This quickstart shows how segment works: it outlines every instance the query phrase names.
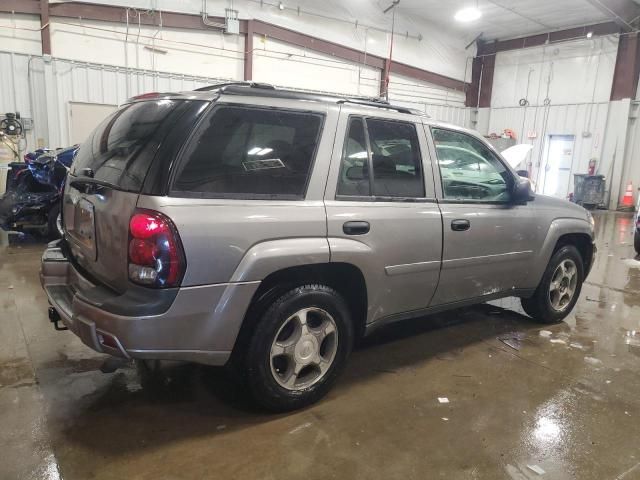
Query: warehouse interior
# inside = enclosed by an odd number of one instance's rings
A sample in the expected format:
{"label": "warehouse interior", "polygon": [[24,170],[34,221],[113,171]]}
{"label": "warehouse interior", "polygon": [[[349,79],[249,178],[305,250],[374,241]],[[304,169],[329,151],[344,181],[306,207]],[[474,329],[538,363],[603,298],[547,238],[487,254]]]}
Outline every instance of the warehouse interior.
{"label": "warehouse interior", "polygon": [[[48,240],[44,235],[0,229],[0,477],[9,479],[212,478],[268,478],[627,479],[640,478],[640,376],[640,262],[634,249],[634,235],[640,235],[635,213],[640,201],[640,1],[636,0],[283,0],[0,0],[0,121],[7,127],[19,121],[20,134],[5,132],[0,137],[0,197],[10,190],[11,168],[33,151],[82,145],[96,127],[131,98],[155,92],[183,92],[226,82],[255,82],[297,92],[381,100],[427,115],[430,120],[476,131],[499,152],[524,144],[524,154],[510,166],[530,181],[537,194],[585,205],[594,217],[597,255],[573,312],[563,322],[550,326],[535,324],[512,297],[419,318],[381,329],[356,348],[344,373],[328,396],[315,405],[289,413],[269,414],[250,406],[225,369],[188,363],[164,366],[152,378],[133,363],[90,350],[74,334],[54,330],[47,315],[49,301],[40,284],[40,262]],[[595,200],[587,199],[579,181],[596,185]]]}

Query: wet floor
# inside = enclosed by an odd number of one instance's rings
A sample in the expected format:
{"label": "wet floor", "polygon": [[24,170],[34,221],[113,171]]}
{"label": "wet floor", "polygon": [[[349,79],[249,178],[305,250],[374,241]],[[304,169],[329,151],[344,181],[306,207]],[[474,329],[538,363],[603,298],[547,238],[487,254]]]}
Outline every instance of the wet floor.
{"label": "wet floor", "polygon": [[548,327],[530,322],[513,298],[410,322],[376,334],[354,353],[343,377],[325,400],[307,410],[285,415],[267,415],[248,407],[240,390],[218,369],[187,365],[166,366],[160,373],[143,371],[92,352],[68,332],[54,332],[46,316],[46,300],[37,281],[42,243],[0,239],[0,381],[0,478],[5,479],[329,479],[582,479],[640,479],[640,262],[633,258],[631,215],[597,212],[598,258],[575,310],[565,323]]}

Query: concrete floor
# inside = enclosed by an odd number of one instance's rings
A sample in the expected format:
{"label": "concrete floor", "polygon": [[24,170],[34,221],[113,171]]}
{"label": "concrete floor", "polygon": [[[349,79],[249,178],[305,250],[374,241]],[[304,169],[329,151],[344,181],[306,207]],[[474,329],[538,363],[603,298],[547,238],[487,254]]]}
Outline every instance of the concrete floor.
{"label": "concrete floor", "polygon": [[[306,410],[286,415],[266,415],[252,410],[219,370],[196,366],[175,366],[151,386],[131,365],[105,361],[106,357],[92,352],[69,332],[54,332],[46,316],[47,303],[38,283],[39,258],[44,245],[40,244],[0,245],[0,479],[300,479],[534,479],[640,479],[640,262],[633,259],[630,215],[597,213],[598,260],[573,313],[565,322],[545,329],[522,315],[518,302],[511,299],[418,320],[382,332],[354,353],[343,377],[326,399]],[[450,403],[439,403],[438,397],[447,397]],[[542,477],[529,466],[542,469]]]}

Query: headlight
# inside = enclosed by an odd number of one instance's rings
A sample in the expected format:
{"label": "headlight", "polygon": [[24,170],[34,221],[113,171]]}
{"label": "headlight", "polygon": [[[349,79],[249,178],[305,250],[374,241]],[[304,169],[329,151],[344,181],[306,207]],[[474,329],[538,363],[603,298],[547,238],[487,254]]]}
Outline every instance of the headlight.
{"label": "headlight", "polygon": [[595,227],[595,221],[593,216],[588,210],[587,212],[587,216],[589,223],[590,223],[592,232],[594,231]]}

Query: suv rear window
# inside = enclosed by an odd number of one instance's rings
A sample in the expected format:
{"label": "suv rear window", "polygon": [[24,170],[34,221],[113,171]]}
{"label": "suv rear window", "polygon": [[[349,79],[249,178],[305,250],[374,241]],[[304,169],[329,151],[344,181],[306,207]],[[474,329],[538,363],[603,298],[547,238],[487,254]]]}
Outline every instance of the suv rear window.
{"label": "suv rear window", "polygon": [[304,197],[314,158],[323,119],[322,115],[313,113],[237,106],[223,106],[215,109],[210,116],[201,123],[185,150],[183,168],[179,171],[172,191],[191,193],[209,197],[284,198],[299,199]]}
{"label": "suv rear window", "polygon": [[90,169],[95,179],[107,182],[124,190],[139,191],[156,149],[145,149],[154,135],[175,109],[179,101],[169,100],[156,100],[127,104],[105,119],[81,146],[74,161],[72,171],[73,175],[87,175],[86,169]]}

